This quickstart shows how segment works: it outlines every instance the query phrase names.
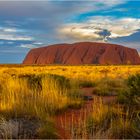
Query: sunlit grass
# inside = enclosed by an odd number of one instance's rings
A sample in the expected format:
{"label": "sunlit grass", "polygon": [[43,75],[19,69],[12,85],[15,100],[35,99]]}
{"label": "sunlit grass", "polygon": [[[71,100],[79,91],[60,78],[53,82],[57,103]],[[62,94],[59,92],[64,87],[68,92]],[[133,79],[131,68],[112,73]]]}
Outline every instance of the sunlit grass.
{"label": "sunlit grass", "polygon": [[27,115],[36,116],[39,118],[45,117],[51,115],[53,115],[58,112],[66,108],[71,105],[78,103],[80,104],[80,101],[75,99],[76,100],[72,100],[67,96],[68,94],[68,89],[66,88],[60,88],[58,84],[58,81],[48,76],[44,76],[41,81],[42,85],[42,88],[39,92],[34,86],[34,89],[29,88],[29,86],[27,80],[28,79],[21,79],[16,77],[12,78],[12,77],[6,80],[6,84],[3,89],[1,94],[0,111],[6,113],[10,112],[9,113],[15,116],[22,115]]}
{"label": "sunlit grass", "polygon": [[[67,109],[74,108],[78,109],[84,104],[83,97],[82,99],[83,93],[79,91],[82,88],[93,88],[93,94],[102,95],[118,95],[122,89],[126,89],[126,80],[130,75],[140,73],[140,66],[128,66],[31,66],[11,67],[5,66],[0,68],[0,115],[4,118],[2,124],[9,124],[9,119],[18,118],[34,118],[40,121],[44,124],[38,129],[39,137],[42,138],[53,138],[57,135],[54,128],[54,117],[59,114],[64,113]],[[78,123],[77,121],[78,126],[74,126],[74,119],[70,129],[72,138],[114,138],[133,138],[133,136],[137,138],[139,137],[139,127],[135,123],[140,120],[132,115],[136,112],[131,113],[121,105],[116,106],[116,102],[110,105],[104,104],[102,100],[98,97],[99,98],[94,98],[91,113],[87,115],[85,114],[84,118],[79,118]],[[11,133],[9,137],[6,134],[5,138],[12,138]],[[5,133],[8,134],[7,130],[10,129],[4,129]],[[123,101],[126,100],[120,96]],[[132,137],[128,134],[132,133]],[[135,135],[135,130],[138,131]],[[139,101],[139,98],[136,100]]]}

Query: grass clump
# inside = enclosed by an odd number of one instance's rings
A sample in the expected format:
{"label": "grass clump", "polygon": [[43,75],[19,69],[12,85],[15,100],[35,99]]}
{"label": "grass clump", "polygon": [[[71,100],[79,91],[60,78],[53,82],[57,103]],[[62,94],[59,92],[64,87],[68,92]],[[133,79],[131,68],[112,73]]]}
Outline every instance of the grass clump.
{"label": "grass clump", "polygon": [[[81,100],[68,96],[69,88],[69,84],[68,86],[69,81],[63,77],[50,75],[31,75],[29,76],[27,75],[23,77],[21,76],[20,78],[16,76],[5,79],[5,84],[2,91],[0,95],[1,102],[0,103],[0,112],[4,117],[8,119],[13,118],[20,118],[26,116],[30,118],[34,118],[38,119],[42,122],[46,122],[49,118],[54,116],[55,114],[60,113],[67,109],[69,107],[77,108],[81,105]],[[46,125],[42,126],[39,130],[39,136],[45,138],[55,138],[56,136],[54,128],[53,129],[54,126],[47,123]],[[67,84],[65,84],[61,83],[63,82]],[[38,82],[40,86],[38,87]],[[39,90],[37,89],[41,87]]]}
{"label": "grass clump", "polygon": [[63,90],[63,88],[70,88],[70,86],[69,79],[65,78],[64,76],[60,76],[55,74],[45,74],[47,75],[43,74],[37,74],[39,75],[35,74],[28,74],[22,75],[22,74],[18,76],[18,78],[27,80],[28,84],[29,87],[27,87],[34,90],[38,90],[41,91],[42,89],[42,79],[45,77],[47,77],[56,81],[58,86]]}
{"label": "grass clump", "polygon": [[95,87],[96,84],[92,81],[85,81],[81,80],[83,81],[79,81],[79,86],[80,88],[84,88]]}
{"label": "grass clump", "polygon": [[110,138],[125,139],[139,139],[140,137],[140,129],[139,125],[140,121],[138,118],[139,118],[136,112],[131,110],[130,108],[123,108],[123,110],[119,113],[117,118],[112,120],[111,126],[109,130],[110,133],[109,134]]}
{"label": "grass clump", "polygon": [[94,88],[93,93],[94,94],[102,96],[117,95],[119,90],[123,88],[123,84],[124,85],[122,80],[117,79],[113,79],[107,78],[106,79],[102,79],[98,82],[96,87]]}
{"label": "grass clump", "polygon": [[[85,106],[79,110],[72,109],[75,113],[71,116],[77,115],[79,120],[72,120],[73,124],[69,124],[69,120],[67,125],[63,124],[63,120],[61,120],[63,125],[67,126],[71,125],[72,131],[71,130],[73,138],[92,138],[90,139],[97,138],[111,139],[116,138],[129,138],[133,139],[135,138],[140,139],[140,115],[139,111],[140,95],[140,74],[133,75],[128,78],[128,75],[138,73],[140,70],[140,66],[19,66],[21,67],[13,66],[6,66],[0,68],[0,114],[5,118],[0,120],[0,138],[33,138],[29,135],[24,136],[18,135],[14,135],[18,133],[19,124],[28,124],[29,128],[35,127],[38,128],[35,138],[58,138],[59,135],[56,132],[54,118],[56,114],[63,113],[69,108],[80,108],[83,102],[82,98],[85,94],[80,91],[86,91],[86,87],[87,88],[93,87],[93,94],[102,95],[118,95],[119,100],[120,105],[112,104],[108,105],[101,100],[94,99],[92,107],[90,108],[91,101],[86,102]],[[68,118],[64,118],[65,120],[69,119],[69,113]],[[85,88],[84,90],[79,89],[81,88]],[[102,100],[108,99],[107,97]],[[40,124],[37,127],[36,124]],[[80,114],[79,116],[78,111]]]}
{"label": "grass clump", "polygon": [[[23,77],[25,78],[13,77],[8,78],[10,79],[6,79],[6,83],[3,88],[3,90],[0,96],[1,98],[0,107],[0,111],[4,113],[9,112],[9,115],[12,114],[15,116],[20,115],[27,115],[36,116],[40,118],[43,117],[43,118],[49,115],[53,115],[58,112],[66,109],[67,107],[76,105],[76,106],[82,102],[79,99],[75,98],[74,99],[68,96],[70,84],[69,86],[69,80],[63,77],[55,75],[44,75],[46,76],[38,75],[31,75],[29,76],[27,75]],[[40,87],[40,90],[37,89]]]}
{"label": "grass clump", "polygon": [[32,90],[38,90],[38,92],[42,90],[42,85],[41,81],[44,76],[45,75],[39,75],[31,74],[27,74],[23,75],[21,74],[17,77],[22,80],[26,80],[27,82],[28,88]]}
{"label": "grass clump", "polygon": [[116,116],[117,118],[116,110],[112,108],[107,105],[103,104],[103,101],[100,99],[96,100],[98,99],[94,99],[93,109],[91,114],[87,121],[87,125],[88,131],[94,133],[92,134],[94,138],[95,135],[96,137],[96,135],[99,131],[102,132],[106,131],[110,126],[110,124],[113,118],[114,119]]}
{"label": "grass clump", "polygon": [[59,137],[59,135],[57,133],[53,123],[48,121],[46,122],[45,122],[42,124],[41,125],[38,129],[37,132],[38,137],[41,139],[47,139],[45,138],[50,139],[58,139]]}
{"label": "grass clump", "polygon": [[128,109],[130,108],[126,108],[118,106],[119,107],[114,106],[110,106],[103,104],[101,100],[96,102],[94,101],[92,113],[87,120],[87,131],[91,139],[92,138],[102,138],[111,139],[115,138],[120,139],[125,139],[140,138],[140,128],[138,123],[140,122],[139,115],[135,115],[137,114]]}

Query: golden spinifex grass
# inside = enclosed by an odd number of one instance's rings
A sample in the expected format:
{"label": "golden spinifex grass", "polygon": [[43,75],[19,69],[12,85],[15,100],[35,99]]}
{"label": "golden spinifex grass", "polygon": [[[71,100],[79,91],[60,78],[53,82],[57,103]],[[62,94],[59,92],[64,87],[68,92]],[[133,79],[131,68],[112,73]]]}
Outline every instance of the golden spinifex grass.
{"label": "golden spinifex grass", "polygon": [[0,108],[0,112],[7,113],[9,114],[7,115],[12,115],[16,116],[25,115],[37,116],[39,118],[46,118],[50,115],[52,115],[56,113],[58,111],[60,111],[68,107],[69,105],[74,104],[80,104],[80,100],[72,100],[67,96],[68,92],[68,89],[64,88],[60,88],[56,80],[48,76],[43,76],[41,80],[42,89],[40,91],[34,87],[34,89],[29,88],[29,86],[27,80],[28,79],[23,79],[16,77],[11,77],[5,80],[5,83],[2,84],[3,88],[0,97],[1,97]]}
{"label": "golden spinifex grass", "polygon": [[[124,110],[124,108],[118,104],[118,105],[113,104],[113,105],[104,104],[101,98],[98,97],[93,100],[92,107],[90,108],[86,108],[84,117],[81,116],[83,116],[83,112],[81,112],[80,116],[77,123],[75,123],[73,115],[72,114],[70,122],[65,122],[68,124],[64,127],[69,130],[70,130],[71,134],[71,138],[76,139],[114,139],[112,138],[120,139],[124,138],[122,139],[135,138],[133,137],[139,138],[140,131],[139,130],[135,125],[136,121],[136,119],[134,116],[134,112],[131,112],[128,108]],[[90,113],[87,113],[87,111],[90,111]],[[137,124],[139,122],[138,120]]]}
{"label": "golden spinifex grass", "polygon": [[[6,66],[0,67],[0,115],[6,120],[3,122],[7,123],[7,120],[12,120],[16,118],[33,118],[41,120],[44,124],[38,130],[39,134],[39,138],[54,138],[55,136],[52,131],[55,131],[50,123],[48,126],[48,120],[53,122],[56,114],[64,113],[68,108],[79,108],[83,103],[83,92],[81,92],[81,89],[86,88],[92,88],[93,92],[89,94],[104,96],[112,95],[110,96],[118,96],[120,91],[128,88],[126,82],[127,78],[131,75],[135,74],[140,73],[140,66],[75,66],[26,66]],[[139,138],[139,127],[136,122],[139,121],[139,117],[134,117],[138,114],[132,113],[130,103],[129,105],[130,111],[127,105],[118,105],[116,108],[116,102],[112,105],[107,105],[102,102],[102,100],[94,98],[92,108],[86,108],[80,115],[79,119],[75,120],[74,114],[72,115],[72,119],[69,123],[71,135],[72,138],[132,138]],[[119,100],[121,97],[121,101],[126,102],[124,99],[125,94],[122,96],[119,95]],[[139,81],[136,80],[137,90],[139,90],[138,83]],[[138,107],[133,106],[132,110],[133,108],[136,112]],[[10,137],[6,136],[8,138],[12,138],[12,134],[10,134]],[[61,125],[66,125],[63,121]],[[68,128],[67,125],[63,128]]]}

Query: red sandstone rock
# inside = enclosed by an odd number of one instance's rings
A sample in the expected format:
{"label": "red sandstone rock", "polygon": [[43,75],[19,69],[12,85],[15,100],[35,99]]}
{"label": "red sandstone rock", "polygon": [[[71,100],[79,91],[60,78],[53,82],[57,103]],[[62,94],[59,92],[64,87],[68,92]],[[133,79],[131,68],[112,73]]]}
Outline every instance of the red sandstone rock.
{"label": "red sandstone rock", "polygon": [[85,42],[79,42],[81,43],[67,44],[62,44],[52,45],[40,48],[31,49],[23,62],[23,64],[67,64],[71,65],[90,64],[136,64],[140,64],[140,58],[137,51],[134,49],[118,45],[112,44],[103,43]]}

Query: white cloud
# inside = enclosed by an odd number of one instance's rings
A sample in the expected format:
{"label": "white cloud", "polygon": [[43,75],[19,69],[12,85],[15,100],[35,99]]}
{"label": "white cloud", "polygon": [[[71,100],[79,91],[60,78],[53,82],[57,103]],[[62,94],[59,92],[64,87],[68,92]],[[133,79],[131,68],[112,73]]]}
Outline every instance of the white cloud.
{"label": "white cloud", "polygon": [[17,30],[13,28],[4,28],[3,31],[6,32],[17,32]]}
{"label": "white cloud", "polygon": [[7,42],[7,44],[14,44],[14,42],[10,41],[11,42]]}
{"label": "white cloud", "polygon": [[3,27],[0,27],[0,32],[13,33],[14,33],[18,32],[16,33],[20,32],[24,32],[26,30],[22,30],[17,28]]}
{"label": "white cloud", "polygon": [[23,41],[21,40],[26,41],[30,41],[34,39],[32,37],[22,36],[14,34],[0,34],[0,39],[5,40],[17,41],[15,40],[19,41]]}
{"label": "white cloud", "polygon": [[36,46],[32,44],[22,44],[18,47],[25,48],[35,48]]}
{"label": "white cloud", "polygon": [[39,46],[37,45],[43,45],[43,43],[39,42],[35,42],[31,44],[22,44],[18,47],[25,48],[35,48]]}
{"label": "white cloud", "polygon": [[20,50],[0,50],[0,53],[23,53],[23,49],[22,51]]}
{"label": "white cloud", "polygon": [[[116,6],[122,4],[126,3],[128,0],[88,0],[85,2],[85,0],[78,0],[75,2],[79,1],[80,3],[81,1],[80,6],[75,6],[77,7],[70,12],[75,12],[80,13],[94,11],[94,12],[97,11],[102,10],[106,10]],[[72,0],[68,0],[70,1]],[[83,1],[84,3],[82,3]]]}
{"label": "white cloud", "polygon": [[128,0],[93,0],[99,3],[101,3],[105,5],[112,6],[110,7],[121,4],[126,2]]}
{"label": "white cloud", "polygon": [[87,40],[98,40],[103,41],[107,39],[108,38],[115,38],[120,37],[129,36],[136,32],[137,32],[138,29],[140,29],[140,19],[130,18],[124,18],[118,19],[111,17],[95,16],[97,17],[93,17],[86,21],[82,23],[76,23],[68,24],[61,26],[59,30],[57,31],[62,35],[70,37],[74,39]]}
{"label": "white cloud", "polygon": [[[25,40],[28,41],[33,40],[33,38],[29,36],[23,34],[25,34],[25,31],[20,29],[14,28],[4,27],[0,27],[0,39],[5,40],[17,41],[15,40],[22,41],[22,40],[25,41]],[[21,34],[22,32],[22,36]]]}
{"label": "white cloud", "polygon": [[37,45],[43,45],[43,43],[41,42],[35,42],[32,44]]}

